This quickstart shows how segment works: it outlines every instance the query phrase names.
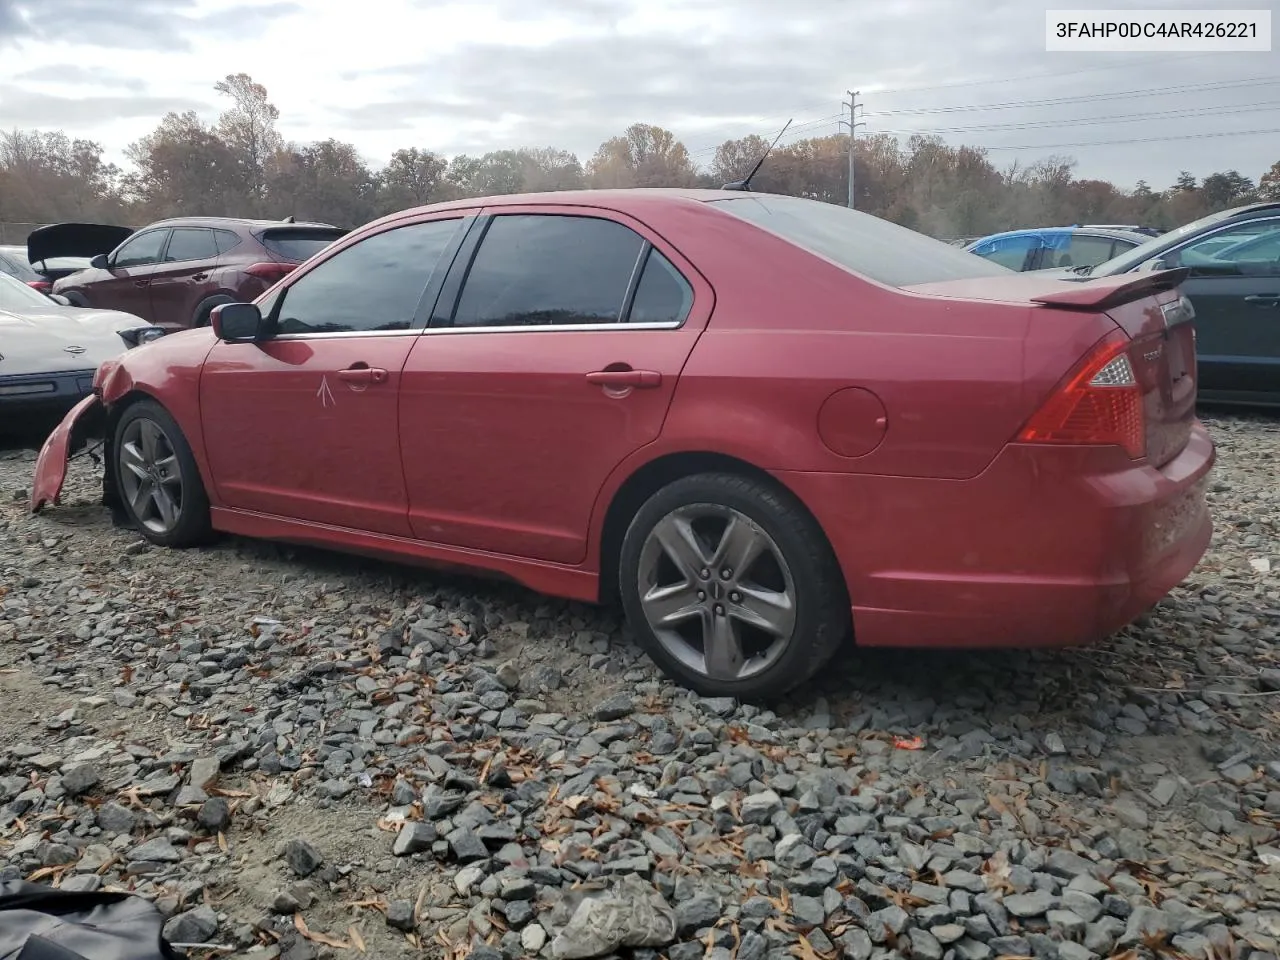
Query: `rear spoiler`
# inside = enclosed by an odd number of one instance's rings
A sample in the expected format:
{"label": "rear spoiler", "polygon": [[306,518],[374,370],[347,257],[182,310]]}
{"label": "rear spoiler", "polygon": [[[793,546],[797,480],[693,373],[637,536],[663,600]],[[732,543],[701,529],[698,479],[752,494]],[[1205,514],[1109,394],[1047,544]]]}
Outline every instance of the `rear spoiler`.
{"label": "rear spoiler", "polygon": [[1051,307],[1074,310],[1103,311],[1179,287],[1190,276],[1190,268],[1184,267],[1173,269],[1084,280],[1067,284],[1065,289],[1030,297],[1031,301]]}

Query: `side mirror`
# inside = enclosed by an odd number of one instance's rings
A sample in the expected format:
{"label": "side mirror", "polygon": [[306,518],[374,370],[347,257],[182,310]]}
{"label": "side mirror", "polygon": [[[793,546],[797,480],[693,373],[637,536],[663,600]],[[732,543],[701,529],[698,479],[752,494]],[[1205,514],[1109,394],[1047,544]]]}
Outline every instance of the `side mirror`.
{"label": "side mirror", "polygon": [[231,303],[215,306],[210,314],[210,323],[216,338],[226,342],[258,342],[271,338],[266,323],[257,305],[250,303]]}
{"label": "side mirror", "polygon": [[49,299],[61,305],[70,307],[75,305],[68,298],[60,294],[51,293],[47,295]]}
{"label": "side mirror", "polygon": [[109,269],[110,264],[108,256],[105,254],[98,254],[91,259],[89,263],[89,267],[96,269]]}

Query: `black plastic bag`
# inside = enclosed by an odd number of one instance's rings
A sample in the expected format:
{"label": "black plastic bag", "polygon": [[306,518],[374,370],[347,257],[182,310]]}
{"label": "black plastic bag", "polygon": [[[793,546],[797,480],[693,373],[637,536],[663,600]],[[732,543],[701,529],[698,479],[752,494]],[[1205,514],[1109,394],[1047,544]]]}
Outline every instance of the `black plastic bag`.
{"label": "black plastic bag", "polygon": [[155,906],[143,898],[123,893],[65,891],[22,881],[0,883],[0,960],[179,960],[179,956],[162,937],[164,918]]}

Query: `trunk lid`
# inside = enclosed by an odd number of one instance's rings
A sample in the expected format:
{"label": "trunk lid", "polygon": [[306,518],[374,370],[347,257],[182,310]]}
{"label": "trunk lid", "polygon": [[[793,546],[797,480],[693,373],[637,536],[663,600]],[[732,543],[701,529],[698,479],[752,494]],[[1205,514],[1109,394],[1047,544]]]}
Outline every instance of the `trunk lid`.
{"label": "trunk lid", "polygon": [[82,223],[59,223],[42,227],[30,233],[27,239],[27,254],[29,262],[34,263],[67,257],[89,258],[111,252],[135,232],[131,228],[106,224]]}
{"label": "trunk lid", "polygon": [[[1186,268],[1095,278],[1084,277],[1068,280],[1021,273],[1017,277],[923,285],[908,289],[926,294],[1004,301],[1023,299],[1052,311],[1105,315],[1131,338],[1126,354],[1142,392],[1147,460],[1158,467],[1170,462],[1187,445],[1196,417],[1197,375],[1193,307],[1179,290],[1189,273]],[[985,289],[962,289],[976,285]]]}

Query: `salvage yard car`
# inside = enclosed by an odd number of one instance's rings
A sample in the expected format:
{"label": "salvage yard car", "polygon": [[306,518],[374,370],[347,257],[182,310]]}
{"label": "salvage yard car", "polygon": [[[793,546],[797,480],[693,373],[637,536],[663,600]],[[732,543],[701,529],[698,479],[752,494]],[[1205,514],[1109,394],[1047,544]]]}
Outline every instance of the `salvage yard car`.
{"label": "salvage yard car", "polygon": [[860,646],[1011,647],[1092,642],[1138,617],[1193,570],[1212,535],[1204,492],[1216,450],[1196,416],[1193,328],[1173,271],[1078,285],[1014,272],[900,226],[835,205],[793,197],[709,190],[639,189],[508,196],[443,203],[384,217],[337,242],[254,301],[216,307],[209,328],[171,335],[99,368],[94,393],[66,418],[39,453],[30,508],[56,503],[83,415],[106,407],[104,498],[155,544],[185,548],[221,531],[495,573],[552,594],[596,603],[618,599],[646,651],[675,679],[707,695],[773,697],[813,676],[851,636]]}
{"label": "salvage yard car", "polygon": [[1059,271],[1063,277],[1085,283],[1136,275],[1151,270],[1182,269],[1188,274],[1182,289],[1196,314],[1196,342],[1200,401],[1275,407],[1280,406],[1280,202],[1261,202],[1217,212],[1172,231],[1095,266]]}
{"label": "salvage yard car", "polygon": [[94,373],[101,363],[132,347],[161,335],[164,331],[127,314],[115,311],[78,309],[63,305],[8,274],[0,273],[0,433],[13,434],[26,431],[48,416],[58,419],[90,392]]}
{"label": "salvage yard car", "polygon": [[139,230],[96,224],[55,224],[35,230],[27,239],[31,259],[59,256],[92,256],[88,269],[56,280],[52,291],[68,298],[74,305],[120,309],[171,330],[206,326],[213,306],[256,297],[313,254],[347,233],[330,224],[206,217],[161,220]]}

